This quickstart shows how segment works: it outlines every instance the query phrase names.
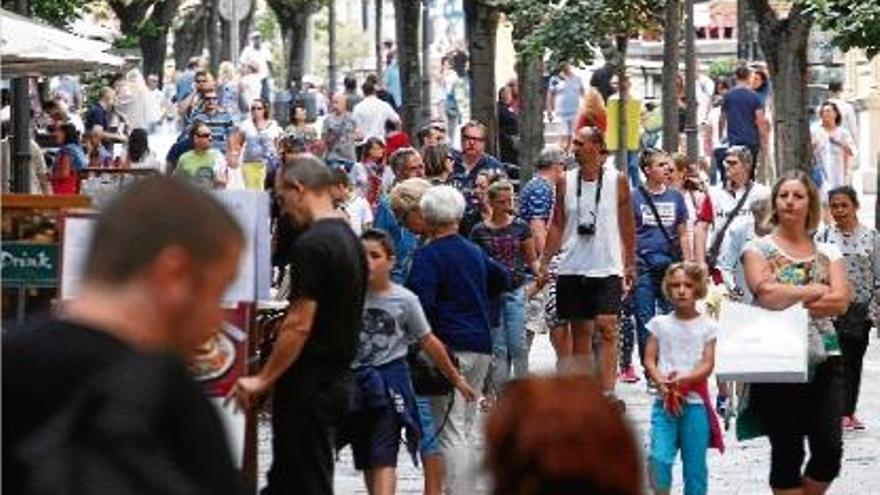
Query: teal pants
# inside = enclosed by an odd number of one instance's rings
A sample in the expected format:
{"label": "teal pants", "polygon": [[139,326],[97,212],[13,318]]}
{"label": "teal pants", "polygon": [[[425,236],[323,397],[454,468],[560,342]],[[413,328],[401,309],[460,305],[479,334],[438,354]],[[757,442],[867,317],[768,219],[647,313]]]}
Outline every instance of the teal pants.
{"label": "teal pants", "polygon": [[672,472],[677,453],[680,449],[683,466],[684,495],[706,495],[708,486],[708,470],[706,458],[710,437],[710,429],[707,411],[702,404],[685,404],[681,415],[676,417],[666,412],[660,401],[656,401],[652,409],[651,422],[650,467],[652,483],[656,490],[670,491],[672,483]]}

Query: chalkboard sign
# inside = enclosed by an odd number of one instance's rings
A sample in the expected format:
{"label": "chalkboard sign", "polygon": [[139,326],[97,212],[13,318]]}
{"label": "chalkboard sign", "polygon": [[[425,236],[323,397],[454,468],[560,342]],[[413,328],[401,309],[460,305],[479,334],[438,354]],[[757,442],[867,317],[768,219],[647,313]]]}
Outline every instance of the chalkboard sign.
{"label": "chalkboard sign", "polygon": [[53,287],[57,285],[58,271],[58,244],[41,244],[22,242],[5,242],[2,246],[2,270],[0,274],[4,286],[24,285],[36,287]]}

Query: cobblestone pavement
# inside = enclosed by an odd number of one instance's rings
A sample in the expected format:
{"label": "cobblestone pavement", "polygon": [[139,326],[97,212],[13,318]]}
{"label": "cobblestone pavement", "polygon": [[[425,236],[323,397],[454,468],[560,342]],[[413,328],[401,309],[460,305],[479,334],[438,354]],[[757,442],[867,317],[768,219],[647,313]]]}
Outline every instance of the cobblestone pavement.
{"label": "cobblestone pavement", "polygon": [[[880,340],[872,330],[871,342],[865,362],[862,395],[859,407],[859,416],[868,426],[867,431],[845,434],[843,467],[841,476],[832,487],[828,494],[846,495],[875,493],[880,487],[880,475],[877,470],[880,465]],[[770,493],[766,483],[769,470],[769,445],[765,438],[739,443],[731,432],[727,432],[725,440],[728,449],[722,456],[713,450],[709,454],[710,478],[710,494],[717,495],[747,495]],[[645,391],[644,382],[633,384],[619,384],[618,393],[627,403],[627,413],[634,428],[646,449],[648,444],[650,398]],[[360,473],[353,468],[350,450],[346,449],[340,455],[340,459],[336,466],[336,492],[342,495],[366,493]],[[422,481],[421,473],[412,463],[404,451],[399,457],[398,480],[398,494],[421,494]],[[532,369],[537,373],[550,373],[554,365],[554,355],[546,335],[536,337],[531,356]],[[260,433],[260,470],[264,473],[271,459],[270,434],[268,427],[262,427]],[[680,464],[676,467],[674,493],[681,493]],[[479,493],[486,493],[487,481],[484,477]]]}

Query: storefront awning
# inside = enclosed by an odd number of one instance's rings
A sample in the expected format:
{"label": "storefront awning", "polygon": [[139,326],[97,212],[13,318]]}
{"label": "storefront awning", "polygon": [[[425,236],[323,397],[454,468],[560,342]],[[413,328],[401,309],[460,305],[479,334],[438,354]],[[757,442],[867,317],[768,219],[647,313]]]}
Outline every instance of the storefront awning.
{"label": "storefront awning", "polygon": [[0,32],[3,36],[0,40],[0,72],[4,78],[74,73],[99,69],[120,69],[126,64],[124,59],[104,52],[110,48],[109,44],[80,37],[32,19],[0,9]]}

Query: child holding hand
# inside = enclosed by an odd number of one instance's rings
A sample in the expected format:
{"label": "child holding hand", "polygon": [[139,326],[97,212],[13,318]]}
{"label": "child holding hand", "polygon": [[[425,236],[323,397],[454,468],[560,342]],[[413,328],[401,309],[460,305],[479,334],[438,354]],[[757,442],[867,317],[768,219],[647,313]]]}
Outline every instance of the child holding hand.
{"label": "child holding hand", "polygon": [[705,271],[697,264],[690,262],[672,264],[666,271],[662,286],[664,294],[674,307],[673,313],[654,317],[647,324],[649,335],[645,352],[645,367],[648,374],[658,385],[659,394],[651,413],[650,479],[655,494],[669,494],[672,482],[672,470],[677,452],[681,450],[685,495],[706,495],[708,487],[708,471],[706,455],[709,445],[724,451],[720,427],[709,398],[708,379],[714,367],[714,356],[718,323],[697,311],[695,303],[707,293],[707,277]]}

